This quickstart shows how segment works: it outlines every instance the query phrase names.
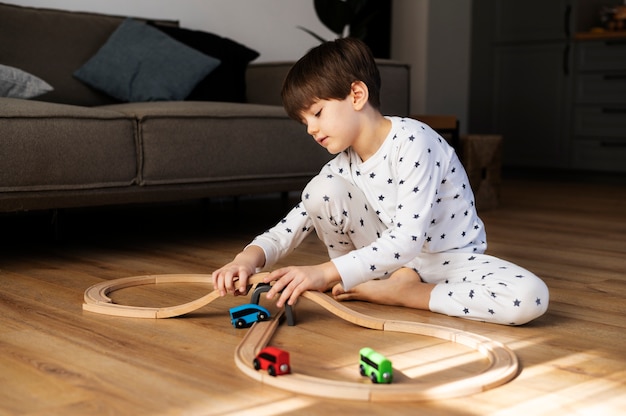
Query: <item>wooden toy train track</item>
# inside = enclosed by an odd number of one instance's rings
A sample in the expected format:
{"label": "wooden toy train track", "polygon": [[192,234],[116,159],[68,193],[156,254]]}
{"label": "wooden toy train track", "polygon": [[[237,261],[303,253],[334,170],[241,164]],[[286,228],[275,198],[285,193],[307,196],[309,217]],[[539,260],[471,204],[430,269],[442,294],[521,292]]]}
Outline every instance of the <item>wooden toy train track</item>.
{"label": "wooden toy train track", "polygon": [[[332,380],[295,373],[276,377],[255,370],[252,363],[257,353],[268,344],[280,322],[282,310],[272,320],[257,322],[248,331],[235,351],[235,361],[238,368],[248,376],[267,385],[302,394],[331,398],[371,401],[408,401],[431,400],[468,395],[487,390],[504,384],[516,377],[519,370],[519,362],[514,352],[504,345],[481,335],[446,327],[416,322],[375,318],[352,310],[323,293],[309,291],[301,295],[342,319],[365,328],[430,336],[466,346],[477,351],[489,361],[487,368],[477,374],[443,382],[415,383],[374,384]],[[116,290],[134,286],[164,283],[211,283],[211,275],[191,274],[172,274],[139,276],[117,279],[96,284],[85,291],[83,309],[92,312],[123,317],[148,318],[169,318],[179,316],[201,308],[219,297],[219,293],[215,290],[196,300],[180,305],[160,308],[129,306],[114,303],[107,295]],[[263,274],[256,274],[250,278],[250,285],[262,282]]]}

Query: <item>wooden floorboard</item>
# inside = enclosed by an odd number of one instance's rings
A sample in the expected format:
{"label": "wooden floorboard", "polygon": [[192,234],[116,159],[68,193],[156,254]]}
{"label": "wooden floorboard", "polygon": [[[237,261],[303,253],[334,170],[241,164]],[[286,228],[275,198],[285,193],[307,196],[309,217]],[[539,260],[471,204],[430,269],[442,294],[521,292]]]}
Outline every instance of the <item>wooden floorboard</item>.
{"label": "wooden floorboard", "polygon": [[[500,207],[480,213],[488,229],[489,253],[514,261],[543,277],[551,290],[551,302],[547,314],[526,326],[510,327],[468,321],[426,312],[354,302],[347,304],[357,311],[381,318],[425,322],[477,333],[507,344],[518,356],[523,370],[514,380],[500,387],[466,397],[426,402],[382,403],[324,399],[265,386],[240,372],[234,362],[234,351],[246,332],[231,326],[227,310],[250,299],[227,296],[183,317],[158,320],[113,317],[82,311],[83,292],[92,285],[110,279],[148,274],[209,273],[231,258],[253,236],[275,222],[287,209],[278,196],[242,198],[237,204],[229,199],[178,204],[79,209],[60,212],[58,224],[49,213],[4,214],[0,218],[0,415],[325,415],[330,414],[421,415],[611,415],[626,414],[626,187],[623,183],[507,178],[502,185]],[[358,348],[368,345],[391,357],[401,382],[445,380],[482,370],[486,360],[468,348],[429,337],[369,330],[345,322],[305,299],[296,308],[298,326],[280,326],[271,343],[291,352],[294,371],[329,379],[365,382],[357,373]],[[211,287],[201,284],[164,285],[128,288],[111,294],[116,302],[141,306],[167,306],[186,302],[204,295]],[[313,237],[281,264],[312,264],[326,260],[322,245]],[[275,314],[275,305],[261,301]]]}

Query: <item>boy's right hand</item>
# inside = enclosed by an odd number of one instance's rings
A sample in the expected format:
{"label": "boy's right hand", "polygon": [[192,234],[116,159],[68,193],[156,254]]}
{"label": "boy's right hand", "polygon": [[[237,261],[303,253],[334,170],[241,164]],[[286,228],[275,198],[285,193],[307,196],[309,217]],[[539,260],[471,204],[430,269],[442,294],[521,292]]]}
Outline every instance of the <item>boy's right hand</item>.
{"label": "boy's right hand", "polygon": [[265,262],[265,256],[263,250],[257,246],[248,246],[245,250],[240,253],[229,263],[212,273],[212,281],[214,289],[218,290],[221,296],[225,296],[227,292],[236,296],[247,294],[248,288],[248,280],[255,272],[257,268],[262,266]]}
{"label": "boy's right hand", "polygon": [[213,288],[219,291],[220,296],[225,296],[227,292],[236,295],[245,295],[247,292],[247,281],[249,277],[254,272],[233,262],[230,263],[215,271],[212,274]]}

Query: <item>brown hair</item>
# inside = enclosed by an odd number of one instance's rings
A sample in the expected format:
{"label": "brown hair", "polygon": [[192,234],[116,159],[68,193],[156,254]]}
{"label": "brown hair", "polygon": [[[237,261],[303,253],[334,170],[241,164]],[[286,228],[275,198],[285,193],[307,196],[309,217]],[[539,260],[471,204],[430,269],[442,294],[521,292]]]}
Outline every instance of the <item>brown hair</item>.
{"label": "brown hair", "polygon": [[309,108],[316,100],[344,100],[350,93],[352,82],[361,81],[369,88],[369,103],[376,109],[380,110],[380,91],[381,83],[380,74],[371,51],[366,44],[355,38],[341,38],[336,40],[326,42],[312,49],[294,64],[284,80],[281,93],[284,108],[289,116],[294,120],[301,121],[302,112]]}

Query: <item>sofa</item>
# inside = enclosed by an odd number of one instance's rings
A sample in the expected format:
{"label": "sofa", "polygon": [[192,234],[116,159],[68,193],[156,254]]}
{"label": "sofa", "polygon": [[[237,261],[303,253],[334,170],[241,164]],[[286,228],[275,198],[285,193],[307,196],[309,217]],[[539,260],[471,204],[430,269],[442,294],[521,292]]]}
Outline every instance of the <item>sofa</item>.
{"label": "sofa", "polygon": [[[138,18],[17,6],[0,3],[0,65],[31,79],[40,90],[16,97],[14,93],[5,93],[0,99],[0,213],[120,204],[159,202],[300,190],[331,156],[308,136],[304,126],[288,118],[280,104],[280,85],[292,62],[253,62],[259,53],[237,42],[214,34],[181,28],[176,21],[149,21]],[[199,74],[200,82],[177,92],[178,96],[123,97],[79,78],[79,71],[94,61],[129,19],[164,34],[178,46],[185,45],[185,53],[202,54],[201,63],[211,62],[213,72]],[[381,99],[384,112],[397,115],[408,115],[409,67],[403,63],[381,60],[380,66],[383,85]],[[186,58],[178,60],[174,80],[191,65]],[[214,40],[218,43],[211,56],[200,50]],[[164,65],[159,63],[157,77],[169,73]],[[163,86],[149,78],[143,81],[157,89]],[[161,53],[161,47],[152,48],[148,58]],[[242,53],[226,52],[228,44]],[[103,76],[119,75],[115,71],[107,70]],[[5,75],[2,82],[9,82],[9,76]]]}

